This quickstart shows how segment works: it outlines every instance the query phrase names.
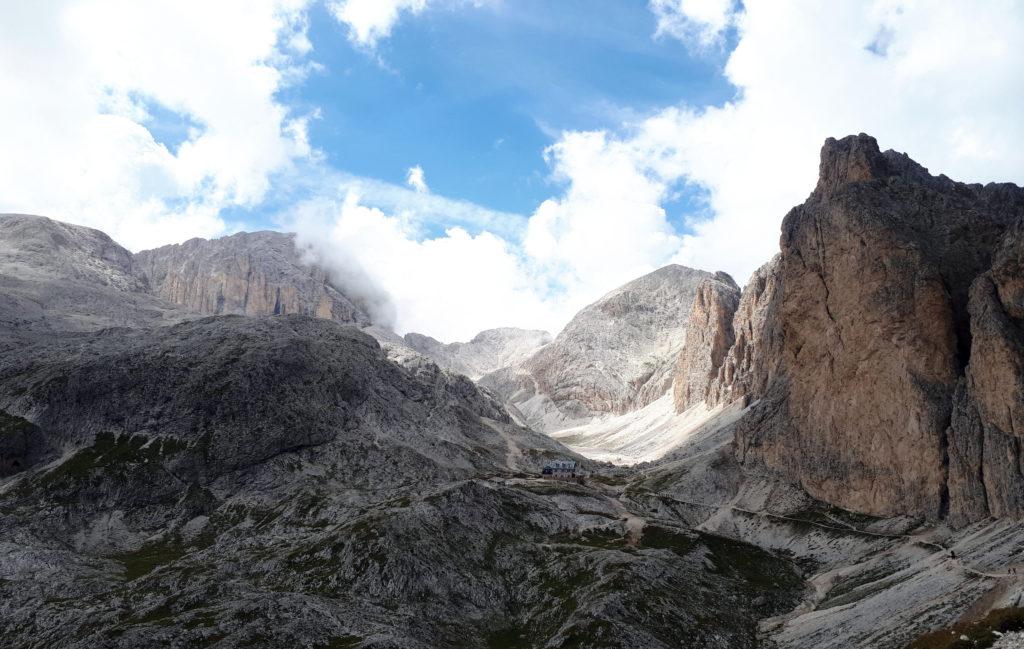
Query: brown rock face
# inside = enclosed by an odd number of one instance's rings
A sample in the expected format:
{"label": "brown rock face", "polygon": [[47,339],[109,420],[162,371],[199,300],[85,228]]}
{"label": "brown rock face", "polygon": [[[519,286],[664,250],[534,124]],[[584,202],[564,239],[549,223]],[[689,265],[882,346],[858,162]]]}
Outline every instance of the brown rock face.
{"label": "brown rock face", "polygon": [[294,241],[294,235],[274,232],[241,233],[215,240],[193,239],[184,243],[141,252],[135,255],[135,271],[146,278],[157,295],[199,313],[215,315],[226,314],[267,315],[302,314],[345,323],[369,324],[369,318],[362,309],[332,285],[326,272],[320,267],[304,263]]}
{"label": "brown rock face", "polygon": [[697,287],[686,330],[686,341],[678,359],[673,387],[673,395],[676,411],[681,412],[708,399],[710,388],[735,340],[733,328],[733,319],[740,300],[740,291],[731,277],[724,273],[717,273],[714,277],[705,280]]}
{"label": "brown rock face", "polygon": [[958,387],[956,404],[949,433],[949,462],[950,517],[953,523],[966,523],[989,516],[1024,518],[1024,456],[1021,451],[1021,438],[1024,434],[1024,234],[1024,225],[1018,224],[1008,235],[997,253],[991,270],[974,281],[970,295],[970,327],[972,335],[970,362],[964,379]]}
{"label": "brown rock face", "polygon": [[734,342],[708,388],[707,402],[712,406],[744,399],[751,395],[762,395],[777,372],[781,356],[782,337],[780,328],[779,307],[781,302],[780,255],[776,257],[753,273],[742,292],[732,325]]}
{"label": "brown rock face", "polygon": [[[1009,185],[965,185],[932,175],[901,153],[880,153],[873,138],[862,135],[825,142],[818,186],[805,204],[792,210],[784,220],[778,274],[777,317],[764,317],[762,326],[778,326],[778,335],[763,330],[761,341],[780,341],[779,351],[764,355],[751,371],[760,378],[776,372],[767,384],[750,391],[759,401],[737,432],[737,448],[741,461],[761,463],[800,483],[813,496],[848,509],[877,515],[908,514],[938,517],[947,513],[947,438],[957,384],[972,353],[971,329],[976,308],[967,309],[971,282],[990,267],[993,251],[1011,220],[1024,213],[1024,191]],[[1005,385],[1014,368],[993,369],[985,393]],[[992,353],[1005,359],[1006,348]],[[987,359],[985,366],[1003,367]]]}

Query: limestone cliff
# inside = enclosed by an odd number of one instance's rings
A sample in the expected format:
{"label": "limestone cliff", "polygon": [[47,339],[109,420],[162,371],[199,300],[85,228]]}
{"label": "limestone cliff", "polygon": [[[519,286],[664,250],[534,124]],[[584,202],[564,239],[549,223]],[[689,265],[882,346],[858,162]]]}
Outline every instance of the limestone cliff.
{"label": "limestone cliff", "polygon": [[851,510],[878,515],[906,514],[970,520],[989,515],[1019,514],[1022,500],[1016,413],[1021,411],[1019,300],[1021,281],[1018,236],[1004,236],[1013,222],[1024,217],[1024,191],[1014,185],[965,185],[930,173],[902,153],[880,152],[874,139],[863,135],[825,142],[818,185],[805,203],[789,212],[782,226],[781,255],[748,282],[732,325],[736,341],[707,390],[710,403],[750,397],[754,405],[737,426],[736,449],[740,461],[773,469],[822,500]]}
{"label": "limestone cliff", "polygon": [[697,289],[687,326],[686,342],[678,358],[673,386],[673,396],[677,412],[682,412],[694,405],[708,400],[712,382],[721,368],[727,354],[735,342],[733,321],[740,299],[740,291],[731,277],[724,273],[718,273],[712,278],[704,280]]}
{"label": "limestone cliff", "polygon": [[970,362],[965,376],[958,386],[949,436],[949,471],[950,515],[955,523],[969,522],[991,516],[1024,518],[1024,455],[1021,450],[1021,438],[1024,434],[1024,234],[1024,224],[1019,223],[1008,234],[996,254],[992,268],[972,283],[969,303],[971,340]]}
{"label": "limestone cliff", "polygon": [[213,240],[193,239],[183,243],[141,252],[135,255],[135,272],[149,283],[156,295],[201,314],[218,315],[224,314],[265,315],[303,314],[344,323],[367,325],[371,322],[365,311],[334,285],[324,269],[306,261],[296,247],[294,234],[264,231],[252,233],[241,233]]}
{"label": "limestone cliff", "polygon": [[742,291],[732,324],[732,329],[735,340],[708,388],[708,404],[713,406],[746,398],[750,395],[761,395],[777,372],[781,354],[782,337],[779,319],[779,306],[781,302],[780,257],[778,256],[759,268],[750,278]]}
{"label": "limestone cliff", "polygon": [[18,214],[0,214],[0,330],[0,346],[15,334],[20,338],[42,335],[62,330],[86,331],[113,326],[136,326],[169,322],[182,318],[181,310],[151,295],[146,281],[133,274],[134,261],[131,253],[98,230],[64,223],[44,217]]}

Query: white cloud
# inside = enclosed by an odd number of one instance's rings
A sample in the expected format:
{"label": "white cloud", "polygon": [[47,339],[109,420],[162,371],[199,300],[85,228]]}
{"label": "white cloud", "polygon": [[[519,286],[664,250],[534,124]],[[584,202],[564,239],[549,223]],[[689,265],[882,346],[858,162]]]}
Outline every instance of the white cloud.
{"label": "white cloud", "polygon": [[650,151],[630,140],[616,140],[603,133],[566,133],[546,154],[555,176],[568,184],[563,196],[544,201],[530,218],[524,243],[525,253],[545,271],[554,290],[564,292],[571,301],[584,304],[598,297],[617,285],[655,269],[678,249],[682,242],[668,223],[660,202],[665,198],[666,184]]}
{"label": "white cloud", "polygon": [[[580,307],[621,283],[671,261],[731,272],[740,282],[777,250],[781,217],[814,188],[819,147],[826,137],[866,131],[938,172],[966,181],[1024,181],[1024,124],[1018,117],[1024,98],[1024,9],[1009,0],[965,5],[892,0],[815,2],[652,0],[659,35],[676,37],[702,48],[722,42],[722,34],[735,26],[737,43],[722,72],[737,89],[736,99],[721,106],[673,105],[614,131],[560,133],[544,154],[561,189],[527,218],[432,194],[420,167],[410,168],[406,187],[330,169],[308,141],[307,116],[292,114],[277,96],[283,86],[301,79],[310,65],[304,0],[127,3],[114,0],[68,0],[63,3],[13,3],[0,24],[0,151],[0,210],[36,212],[101,228],[133,249],[224,232],[223,209],[259,205],[275,181],[275,203],[317,196],[285,213],[382,322],[448,339],[466,339],[480,329],[507,324],[556,330]],[[348,2],[331,5],[355,43],[371,49],[399,19],[428,9],[428,0]],[[710,218],[692,221],[685,233],[671,225],[664,209],[685,182],[706,189]],[[176,143],[162,144],[160,121],[181,121]],[[436,0],[438,6],[461,5],[457,0]]]}
{"label": "white cloud", "polygon": [[719,42],[723,33],[732,20],[737,0],[650,0],[650,8],[657,19],[656,36],[667,35],[699,48],[707,47]]}
{"label": "white cloud", "polygon": [[315,200],[300,205],[290,213],[288,226],[298,231],[300,244],[311,246],[317,259],[349,278],[345,285],[362,294],[361,287],[380,287],[391,299],[373,315],[379,320],[392,324],[397,332],[420,331],[447,340],[467,340],[481,330],[498,326],[531,326],[560,324],[564,318],[557,302],[544,299],[544,291],[522,258],[506,240],[488,232],[472,235],[461,227],[450,227],[441,235],[422,239],[416,226],[405,219],[362,204],[358,194],[351,190],[341,201]]}
{"label": "white cloud", "polygon": [[[17,3],[5,9],[0,28],[0,85],[5,91],[0,107],[0,161],[0,210],[40,213],[101,228],[129,247],[137,248],[223,232],[222,208],[255,205],[266,195],[270,175],[310,153],[303,120],[292,115],[274,97],[287,78],[301,77],[298,60],[310,47],[304,35],[304,0],[130,3],[113,0],[84,0],[53,3]],[[153,136],[153,111],[159,109],[193,124],[177,147],[168,147]]]}
{"label": "white cloud", "polygon": [[429,188],[426,183],[424,171],[421,166],[417,165],[408,169],[406,180],[406,184],[418,193],[429,193]]}
{"label": "white cloud", "polygon": [[[566,170],[573,184],[607,162],[609,153],[620,152],[621,169],[601,176],[600,189],[609,196],[643,197],[656,206],[681,182],[695,183],[708,190],[712,219],[693,221],[673,261],[709,270],[725,269],[742,282],[778,249],[780,221],[791,207],[802,202],[815,185],[819,149],[826,137],[866,132],[876,136],[881,146],[906,152],[933,171],[969,182],[1024,181],[1024,149],[1014,144],[1024,140],[1024,125],[1019,118],[1024,95],[1024,10],[1018,4],[997,1],[965,5],[881,0],[870,5],[854,1],[782,3],[748,0],[736,18],[739,41],[725,68],[726,77],[738,88],[737,99],[720,107],[665,109],[619,133],[567,134],[556,147],[574,147],[581,158]],[[665,227],[654,218],[636,220],[637,209],[621,208],[619,218],[638,227],[633,237],[662,236]],[[648,256],[652,265],[667,261],[653,245]],[[603,143],[588,149],[576,145],[582,138]],[[597,262],[584,259],[573,262],[582,268]]]}
{"label": "white cloud", "polygon": [[379,42],[390,37],[393,29],[401,20],[404,15],[417,15],[432,7],[453,7],[470,6],[477,8],[496,3],[501,0],[328,0],[328,8],[335,19],[346,26],[349,40],[353,45],[368,50],[374,50]]}
{"label": "white cloud", "polygon": [[[1018,117],[1024,98],[1024,11],[1019,4],[1000,2],[935,5],[931,3],[881,1],[866,10],[861,2],[799,3],[748,2],[740,21],[740,40],[726,67],[726,75],[741,91],[738,101],[697,114],[670,110],[658,117],[672,125],[667,129],[684,176],[709,188],[715,218],[696,225],[695,233],[687,238],[678,260],[705,267],[724,267],[744,282],[750,271],[778,249],[779,223],[790,207],[803,201],[815,184],[819,148],[826,137],[866,132],[875,136],[882,147],[905,151],[933,171],[964,181],[1024,181],[1024,151],[1013,143],[1024,140],[1024,125]],[[867,49],[880,33],[888,34],[884,57]]]}
{"label": "white cloud", "polygon": [[[354,235],[351,225],[333,229],[333,242],[356,257],[395,298],[400,330],[416,329],[447,340],[469,338],[477,329],[504,324],[544,327],[556,331],[575,310],[621,283],[671,261],[709,270],[726,269],[741,282],[778,250],[780,221],[792,206],[802,202],[815,185],[819,149],[825,138],[864,131],[877,136],[882,146],[904,150],[937,173],[968,181],[1024,180],[1024,149],[1013,145],[1024,138],[1018,111],[1024,104],[1024,55],[1014,44],[1024,41],[1024,20],[1016,7],[1005,4],[936,7],[880,1],[866,8],[858,2],[778,4],[749,0],[735,17],[739,41],[723,72],[738,89],[737,99],[719,107],[670,107],[615,132],[565,132],[545,153],[555,179],[564,183],[565,191],[543,202],[527,222],[520,247],[515,234],[471,236],[459,227],[425,241],[414,219],[351,205],[337,211],[358,217],[361,246],[343,242]],[[693,183],[707,190],[711,218],[690,223],[691,231],[684,234],[671,227],[663,208],[683,183]],[[490,230],[515,218],[472,220],[474,225]],[[415,201],[432,197],[404,190]],[[369,246],[375,236],[392,243]]]}
{"label": "white cloud", "polygon": [[379,41],[390,36],[392,28],[399,20],[402,13],[407,12],[413,14],[421,13],[428,6],[428,0],[335,0],[329,3],[330,10],[336,19],[347,26],[349,40],[356,45],[368,48],[374,48]]}
{"label": "white cloud", "polygon": [[450,198],[429,192],[420,192],[409,187],[329,169],[321,164],[313,164],[297,170],[281,182],[301,195],[340,200],[351,192],[359,196],[363,205],[380,209],[389,214],[398,215],[421,235],[440,225],[456,225],[475,231],[486,230],[509,240],[521,239],[527,218],[521,215],[487,208],[469,201]]}

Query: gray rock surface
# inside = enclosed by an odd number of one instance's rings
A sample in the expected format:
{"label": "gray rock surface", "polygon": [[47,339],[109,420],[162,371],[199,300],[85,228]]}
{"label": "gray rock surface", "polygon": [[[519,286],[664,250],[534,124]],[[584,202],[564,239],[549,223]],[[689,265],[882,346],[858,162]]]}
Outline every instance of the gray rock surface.
{"label": "gray rock surface", "polygon": [[1024,455],[1021,451],[1021,437],[1024,433],[1024,220],[1009,231],[995,255],[991,269],[977,278],[972,285],[969,303],[971,342],[970,362],[958,386],[948,438],[950,510],[951,517],[956,523],[972,522],[990,516],[1024,518]]}
{"label": "gray rock surface", "polygon": [[[758,620],[794,606],[802,586],[798,569],[784,558],[720,537],[638,518],[625,507],[620,470],[587,462],[548,437],[515,425],[498,402],[468,380],[397,344],[388,351],[356,327],[304,315],[200,317],[190,309],[210,308],[206,298],[177,307],[148,292],[149,277],[102,237],[38,219],[24,227],[73,233],[74,255],[47,255],[68,245],[47,235],[27,274],[18,265],[32,245],[11,246],[10,284],[31,275],[33,296],[63,295],[26,314],[23,302],[3,302],[0,355],[0,636],[9,647],[402,647],[542,645],[546,646],[755,647]],[[556,456],[576,458],[593,475],[585,486],[538,479],[538,468]],[[122,323],[91,312],[88,301],[102,298],[112,304],[159,305]],[[99,247],[80,246],[96,236]]]}
{"label": "gray rock surface", "polygon": [[777,256],[754,272],[743,289],[732,325],[734,342],[708,388],[708,404],[712,406],[746,399],[751,395],[764,395],[768,385],[777,373],[782,356],[782,336],[779,312],[781,304],[782,290],[779,272],[781,256]]}
{"label": "gray rock surface", "polygon": [[[105,331],[59,338],[23,353],[0,355],[0,405],[7,414],[33,419],[36,433],[63,452],[0,482],[0,631],[11,646],[89,647],[100,641],[115,647],[204,644],[220,647],[339,644],[379,647],[488,646],[514,640],[565,646],[598,642],[615,646],[754,647],[757,619],[786,610],[799,594],[800,576],[789,563],[747,545],[680,529],[635,525],[612,490],[514,477],[534,474],[547,458],[574,456],[548,437],[513,425],[502,410],[467,379],[426,363],[412,370],[390,362],[372,338],[349,326],[304,316],[250,317],[222,315],[158,329]],[[760,595],[762,583],[778,584],[768,596]]]}
{"label": "gray rock surface", "polygon": [[676,265],[670,265],[625,284],[579,312],[553,340],[522,364],[486,375],[479,382],[504,398],[515,418],[539,430],[552,431],[585,423],[600,415],[620,414],[641,408],[662,396],[671,386],[677,359],[686,337],[685,327],[698,286],[713,274]]}
{"label": "gray rock surface", "polygon": [[146,281],[134,274],[133,255],[100,231],[32,215],[0,214],[0,327],[7,338],[16,335],[21,337],[67,330],[85,331],[112,326],[138,326],[173,322],[184,317],[185,312],[153,296]]}
{"label": "gray rock surface", "polygon": [[145,281],[159,297],[198,313],[212,315],[230,314],[263,315],[301,314],[366,326],[371,322],[365,310],[342,292],[323,268],[310,262],[312,258],[296,247],[294,234],[262,231],[253,233],[240,233],[213,240],[193,239],[186,242],[137,253],[134,258],[134,272]]}
{"label": "gray rock surface", "polygon": [[442,343],[428,336],[416,333],[405,334],[403,342],[411,349],[429,358],[446,369],[465,375],[474,380],[505,367],[517,366],[551,341],[549,332],[538,330],[527,330],[509,327],[481,331],[469,342]]}

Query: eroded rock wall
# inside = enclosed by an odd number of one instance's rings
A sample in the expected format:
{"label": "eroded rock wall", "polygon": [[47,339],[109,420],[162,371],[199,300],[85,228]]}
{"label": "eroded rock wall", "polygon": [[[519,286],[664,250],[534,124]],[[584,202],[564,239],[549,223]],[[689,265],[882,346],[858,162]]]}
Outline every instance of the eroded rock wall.
{"label": "eroded rock wall", "polygon": [[711,404],[745,398],[753,405],[737,427],[736,452],[743,464],[767,468],[800,485],[816,498],[851,510],[877,515],[905,514],[963,522],[987,516],[1020,516],[1024,499],[1019,442],[1022,408],[1021,317],[1024,303],[1019,230],[1010,227],[1024,216],[1024,191],[1014,185],[966,185],[933,175],[902,153],[880,152],[874,139],[864,134],[825,142],[818,185],[805,203],[793,209],[783,222],[780,257],[756,273],[744,290],[732,327],[736,340],[706,391]]}
{"label": "eroded rock wall", "polygon": [[977,278],[971,286],[969,309],[970,313],[971,353],[966,373],[959,385],[949,435],[949,469],[950,515],[954,523],[970,522],[989,516],[1022,518],[1024,513],[1024,455],[1021,451],[1021,438],[1024,434],[1024,271],[1024,227],[1019,223],[1007,235],[996,255],[991,270]]}
{"label": "eroded rock wall", "polygon": [[724,273],[718,273],[712,278],[704,280],[697,288],[686,329],[688,333],[685,344],[678,358],[673,386],[673,395],[676,411],[681,412],[708,399],[713,382],[735,341],[733,322],[740,299],[740,291],[731,277]]}
{"label": "eroded rock wall", "polygon": [[273,232],[237,233],[215,240],[192,239],[184,243],[141,252],[135,255],[135,271],[147,280],[155,295],[201,314],[279,315],[294,314],[307,315],[339,322],[369,325],[370,319],[362,309],[333,285],[326,271],[317,265],[306,263],[296,246],[293,234]]}

